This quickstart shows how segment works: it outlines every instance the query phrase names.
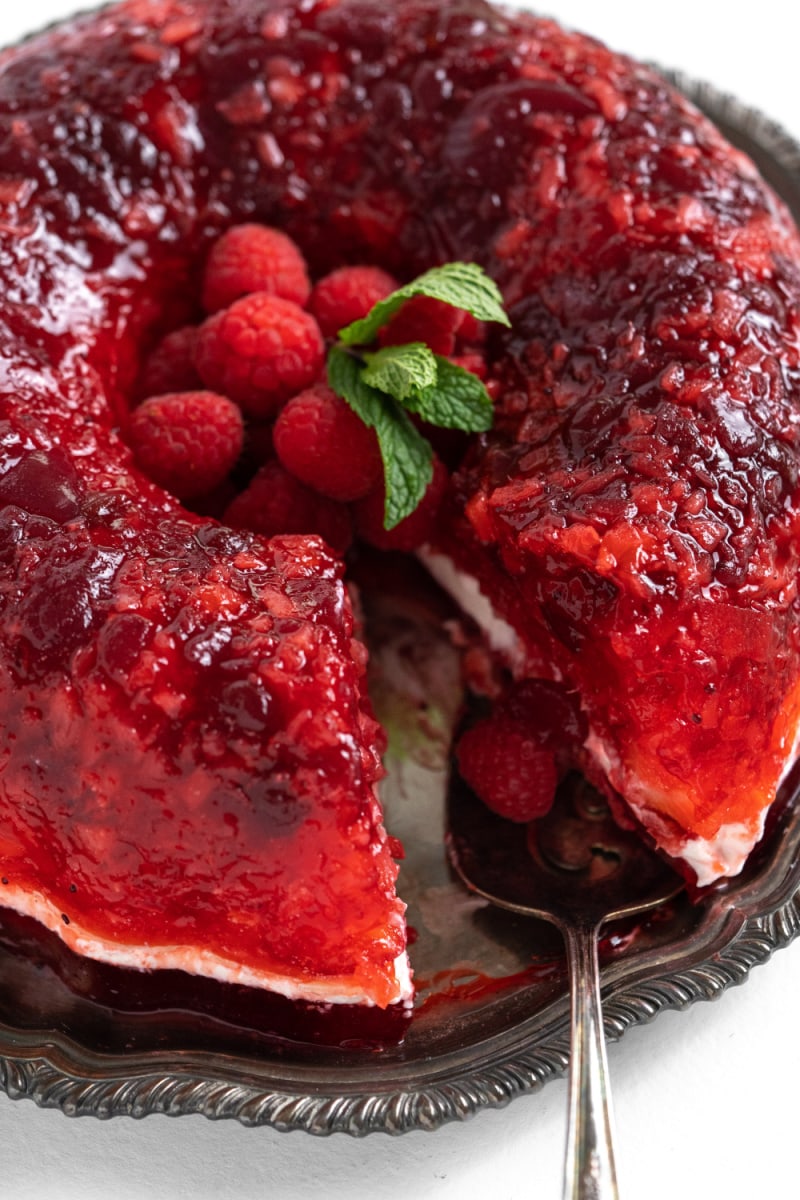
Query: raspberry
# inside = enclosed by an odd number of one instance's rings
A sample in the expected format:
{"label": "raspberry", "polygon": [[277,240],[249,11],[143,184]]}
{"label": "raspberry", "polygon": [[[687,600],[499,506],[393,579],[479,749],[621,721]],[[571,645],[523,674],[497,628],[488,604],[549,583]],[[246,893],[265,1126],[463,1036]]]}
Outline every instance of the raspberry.
{"label": "raspberry", "polygon": [[470,313],[465,311],[458,329],[458,338],[461,343],[469,346],[482,345],[486,339],[486,325]]}
{"label": "raspberry", "polygon": [[495,714],[515,723],[529,731],[535,730],[537,742],[541,747],[558,753],[563,750],[571,751],[573,757],[584,743],[588,732],[585,719],[580,709],[576,693],[567,691],[561,684],[539,679],[529,679],[510,684],[495,706]]}
{"label": "raspberry", "polygon": [[461,776],[491,810],[508,819],[519,822],[527,822],[545,814],[552,805],[558,780],[554,754],[541,746],[519,722],[497,714],[475,724],[460,738],[456,753]]}
{"label": "raspberry", "polygon": [[184,500],[210,492],[219,485],[236,463],[243,445],[243,422],[239,408],[225,397],[204,390],[151,397],[132,412],[128,427],[128,440],[140,466],[157,483]]}
{"label": "raspberry", "polygon": [[270,416],[278,410],[284,401],[316,381],[323,367],[324,345],[319,328],[313,317],[291,301],[261,291],[235,301],[230,307],[207,319],[200,328],[195,359],[200,376],[207,387],[222,392],[238,403],[247,414],[256,417]]}
{"label": "raspberry", "polygon": [[224,522],[236,528],[242,528],[269,537],[287,533],[318,534],[338,553],[344,553],[352,541],[352,521],[347,506],[323,498],[303,485],[278,462],[272,461],[263,466],[253,478],[247,489],[238,495],[225,511]]}
{"label": "raspberry", "polygon": [[433,477],[418,507],[407,517],[391,530],[384,529],[385,488],[382,483],[365,497],[353,506],[357,534],[365,541],[379,549],[411,552],[431,539],[437,514],[445,492],[449,478],[447,470],[439,459],[434,455]]}
{"label": "raspberry", "polygon": [[439,300],[425,296],[414,296],[405,302],[380,333],[379,340],[382,345],[397,345],[414,342],[424,342],[435,353],[446,356],[453,354],[455,343],[455,336],[465,316],[464,312]]}
{"label": "raspberry", "polygon": [[304,258],[295,243],[279,230],[255,224],[243,224],[230,229],[217,240],[210,252],[205,269],[202,288],[202,304],[209,314],[225,308],[242,296],[257,292],[266,292],[305,306],[309,298],[311,287]]}
{"label": "raspberry", "polygon": [[194,357],[198,331],[196,326],[185,326],[171,332],[160,341],[145,360],[137,387],[138,395],[143,398],[196,389],[202,385],[194,364]]}
{"label": "raspberry", "polygon": [[367,266],[340,267],[317,282],[312,291],[308,306],[320,325],[323,335],[333,337],[345,326],[366,316],[375,304],[397,290],[399,285],[394,278],[379,268]]}
{"label": "raspberry", "polygon": [[472,351],[457,355],[451,355],[450,360],[453,364],[475,375],[482,381],[486,381],[488,374],[488,370],[486,361],[483,355],[477,351]]}
{"label": "raspberry", "polygon": [[280,413],[274,428],[275,450],[284,467],[304,483],[330,498],[341,501],[353,501],[366,495],[381,478],[382,461],[376,434],[359,419],[346,402],[324,384],[320,384],[291,399]]}

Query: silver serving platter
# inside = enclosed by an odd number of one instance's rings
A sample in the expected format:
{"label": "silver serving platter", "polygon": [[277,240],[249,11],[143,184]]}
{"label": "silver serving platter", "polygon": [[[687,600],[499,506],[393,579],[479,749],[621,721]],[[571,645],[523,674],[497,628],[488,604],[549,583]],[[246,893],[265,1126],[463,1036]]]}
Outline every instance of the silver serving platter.
{"label": "silver serving platter", "polygon": [[[373,1033],[325,1040],[314,1031],[299,1041],[279,1025],[253,1028],[253,1006],[219,985],[212,1001],[192,984],[158,997],[161,978],[124,971],[108,975],[19,925],[0,926],[0,1084],[9,1095],[75,1115],[197,1114],[322,1135],[431,1130],[535,1090],[566,1070],[568,1051],[568,994],[560,943],[546,925],[495,910],[466,895],[447,867],[443,838],[449,736],[460,701],[457,665],[433,601],[407,596],[373,599],[372,624],[376,645],[373,681],[376,703],[390,734],[389,776],[383,793],[391,828],[408,847],[399,885],[417,938],[411,949],[419,988],[415,1010],[402,1038]],[[712,889],[695,905],[684,894],[641,925],[612,930],[601,948],[605,1030],[611,1039],[667,1010],[715,998],[800,933],[800,812],[790,780],[766,836],[741,877]],[[800,219],[800,146],[774,122],[707,85],[667,72],[667,77],[711,116],[730,140],[746,150]],[[150,991],[136,994],[143,977]]]}

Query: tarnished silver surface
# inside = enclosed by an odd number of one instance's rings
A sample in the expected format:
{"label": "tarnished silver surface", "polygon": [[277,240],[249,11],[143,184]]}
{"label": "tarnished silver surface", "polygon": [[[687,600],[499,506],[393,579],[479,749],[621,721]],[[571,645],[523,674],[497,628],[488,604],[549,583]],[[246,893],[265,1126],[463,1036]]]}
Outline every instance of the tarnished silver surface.
{"label": "tarnished silver surface", "polygon": [[[432,1130],[537,1089],[566,1070],[568,1055],[568,992],[565,975],[550,946],[523,932],[509,913],[493,921],[450,877],[444,859],[442,809],[447,733],[452,711],[445,686],[439,704],[413,716],[411,735],[401,718],[388,722],[398,730],[386,798],[394,830],[405,839],[409,855],[400,885],[421,936],[412,950],[420,984],[419,1007],[403,1045],[370,1054],[353,1050],[334,1058],[283,1045],[280,1053],[225,1053],[210,1040],[202,1049],[110,1049],[98,1039],[74,1036],[64,1006],[48,1011],[48,995],[36,996],[36,1019],[0,1024],[0,1084],[11,1098],[25,1097],[70,1115],[142,1117],[157,1112],[176,1116],[191,1113],[319,1135]],[[605,1032],[613,1040],[662,1012],[718,997],[800,933],[800,806],[789,803],[743,876],[711,891],[699,906],[687,906],[637,942],[607,947],[601,966]],[[700,105],[731,140],[747,151],[800,219],[800,146],[774,122],[709,86],[672,73],[667,77]],[[415,659],[412,644],[420,632],[410,617],[399,632],[406,641],[400,671],[449,673],[447,651],[431,628],[422,631],[423,648]],[[470,1000],[462,982],[480,978],[498,985]],[[392,716],[394,680],[386,671],[382,700]],[[0,968],[0,999],[15,965],[11,954]],[[538,957],[544,969],[526,976],[525,965]]]}

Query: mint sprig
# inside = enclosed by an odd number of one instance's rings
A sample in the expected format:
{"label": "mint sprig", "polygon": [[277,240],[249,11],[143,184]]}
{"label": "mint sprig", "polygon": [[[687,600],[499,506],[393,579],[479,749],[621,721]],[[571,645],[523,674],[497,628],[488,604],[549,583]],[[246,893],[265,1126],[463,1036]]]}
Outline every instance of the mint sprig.
{"label": "mint sprig", "polygon": [[492,427],[493,404],[480,378],[433,351],[421,342],[375,349],[373,345],[380,331],[409,298],[426,295],[468,312],[480,320],[510,325],[497,284],[476,264],[456,262],[434,268],[375,304],[367,316],[339,330],[337,343],[330,350],[327,363],[329,385],[377,435],[384,467],[385,485],[384,527],[389,531],[417,508],[432,478],[433,450],[407,415],[414,412],[431,425],[470,432],[483,432]]}
{"label": "mint sprig", "polygon": [[383,461],[386,496],[384,518],[385,529],[391,529],[418,506],[433,476],[431,445],[415,427],[402,407],[390,395],[364,382],[364,364],[341,346],[334,346],[328,356],[328,380],[333,390],[345,400],[364,423],[376,431]]}

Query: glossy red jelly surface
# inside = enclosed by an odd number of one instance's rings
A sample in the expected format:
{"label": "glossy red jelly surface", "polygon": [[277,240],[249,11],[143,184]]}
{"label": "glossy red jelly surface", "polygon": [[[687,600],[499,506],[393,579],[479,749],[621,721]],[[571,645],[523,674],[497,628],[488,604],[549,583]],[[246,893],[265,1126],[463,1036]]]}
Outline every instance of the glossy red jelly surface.
{"label": "glossy red jelly surface", "polygon": [[494,187],[503,197],[503,217],[486,230],[489,260],[510,304],[513,330],[494,341],[495,370],[501,378],[496,429],[462,471],[454,514],[457,534],[443,534],[442,543],[481,583],[526,640],[535,669],[562,677],[578,689],[591,726],[587,770],[651,815],[651,829],[675,853],[688,836],[712,840],[727,825],[753,837],[792,751],[798,724],[798,401],[800,397],[800,244],[790,219],[747,161],[650,73],[557,33],[545,23],[529,30],[537,61],[468,106],[445,141],[449,165],[463,188],[462,204],[490,221]]}
{"label": "glossy red jelly surface", "polygon": [[470,523],[456,517],[457,538],[495,597],[508,596],[556,668],[581,687],[598,734],[675,796],[674,779],[699,780],[678,817],[699,825],[720,799],[703,781],[765,767],[773,782],[797,676],[795,576],[798,245],[782,210],[740,157],[652,74],[547,21],[500,15],[477,0],[412,0],[386,7],[359,0],[131,1],[65,25],[0,56],[0,405],[2,410],[0,704],[6,729],[0,759],[2,887],[47,900],[64,925],[115,945],[204,947],[226,960],[300,979],[352,980],[380,1004],[397,995],[391,966],[403,943],[401,908],[374,794],[380,739],[363,695],[363,664],[338,566],[316,538],[286,538],[267,543],[189,515],[135,470],[119,433],[142,354],[166,332],[194,319],[202,255],[224,228],[247,219],[281,227],[298,242],[315,276],[347,262],[374,263],[404,278],[445,259],[479,259],[501,282],[514,326],[489,347],[503,384],[498,430],[473,456],[460,484]]}
{"label": "glossy red jelly surface", "polygon": [[[798,448],[800,246],[790,220],[745,162],[685,105],[638,72],[627,72],[598,51],[585,86],[600,111],[580,118],[543,114],[537,121],[541,140],[518,184],[518,218],[493,239],[498,274],[512,302],[513,332],[501,346],[503,382],[497,433],[464,473],[460,491],[476,535],[486,547],[484,585],[504,601],[492,578],[499,567],[517,578],[540,653],[578,688],[592,724],[595,773],[600,762],[619,791],[653,807],[682,834],[713,837],[724,824],[752,821],[770,800],[792,747],[798,720]],[[459,555],[468,569],[476,554],[467,546]]]}

